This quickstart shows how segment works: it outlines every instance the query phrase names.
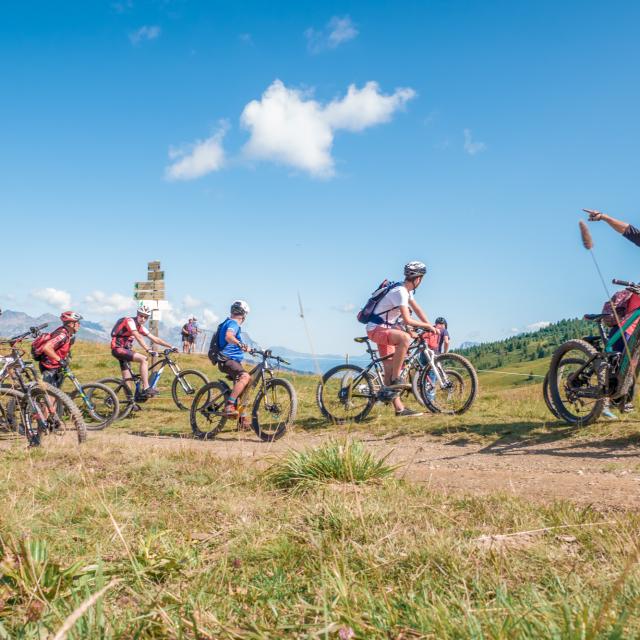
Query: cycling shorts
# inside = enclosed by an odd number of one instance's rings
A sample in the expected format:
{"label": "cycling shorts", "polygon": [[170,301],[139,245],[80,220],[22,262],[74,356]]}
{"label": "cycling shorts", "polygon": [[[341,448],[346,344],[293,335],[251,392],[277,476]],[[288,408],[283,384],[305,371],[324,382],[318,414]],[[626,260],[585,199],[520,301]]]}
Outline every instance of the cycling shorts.
{"label": "cycling shorts", "polygon": [[235,382],[245,371],[241,363],[237,361],[232,359],[227,360],[222,362],[218,365],[220,371],[226,375],[230,379]]}
{"label": "cycling shorts", "polygon": [[61,387],[64,379],[64,375],[60,369],[48,369],[41,366],[40,365],[40,369],[43,381],[57,388]]}
{"label": "cycling shorts", "polygon": [[395,353],[395,346],[390,343],[390,339],[393,333],[400,330],[392,329],[382,326],[378,326],[367,332],[370,339],[377,345],[380,358],[381,357],[385,357]]}
{"label": "cycling shorts", "polygon": [[117,359],[119,362],[121,370],[125,370],[128,368],[127,363],[132,362],[134,358],[135,353],[133,350],[121,347],[114,347],[111,351],[113,357]]}

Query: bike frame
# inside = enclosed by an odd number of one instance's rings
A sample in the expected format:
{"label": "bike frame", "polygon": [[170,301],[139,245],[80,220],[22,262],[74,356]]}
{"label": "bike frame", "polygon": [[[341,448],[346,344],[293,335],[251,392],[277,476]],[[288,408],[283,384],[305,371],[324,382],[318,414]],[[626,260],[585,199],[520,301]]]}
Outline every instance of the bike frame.
{"label": "bike frame", "polygon": [[88,409],[91,413],[95,420],[99,418],[95,413],[95,407],[89,398],[85,393],[82,386],[77,378],[73,373],[69,367],[65,367],[62,371],[65,378],[68,378],[75,388]]}
{"label": "bike frame", "polygon": [[[149,368],[149,384],[150,388],[156,388],[165,369],[168,365],[176,378],[181,372],[179,365],[167,355],[163,354],[161,358],[157,359]],[[140,392],[140,380],[141,378],[139,373],[134,373],[131,367],[131,363],[127,361],[127,368],[131,375],[130,379],[135,383],[136,392]],[[188,393],[193,390],[187,387],[182,378],[178,378],[185,392]],[[122,378],[126,381],[128,379]]]}
{"label": "bike frame", "polygon": [[[605,388],[589,388],[575,391],[577,397],[596,399],[608,397],[616,399],[626,395],[635,381],[635,375],[640,359],[640,307],[630,315],[621,326],[617,328],[608,336],[602,319],[598,320],[599,337],[604,348],[600,349],[573,373],[574,377],[582,373],[597,359],[604,359],[607,364],[607,377]],[[614,390],[608,393],[610,376],[614,361],[619,358],[619,365],[613,376],[616,382]],[[625,347],[622,352],[614,350],[614,346],[620,339],[624,340]],[[636,326],[630,336],[626,337],[624,332],[637,322]]]}
{"label": "bike frame", "polygon": [[[419,359],[422,353],[426,357],[428,365],[434,372],[437,380],[443,387],[446,384],[435,365],[435,352],[426,345],[423,340],[418,338],[413,340],[409,347],[407,355],[403,364],[402,373],[411,369]],[[365,375],[373,369],[380,386],[384,386],[384,369],[383,362],[393,357],[393,354],[382,357],[378,356],[378,351],[371,346],[371,340],[366,337],[366,349],[372,360],[364,369],[356,381],[362,376]]]}
{"label": "bike frame", "polygon": [[23,376],[23,372],[27,369],[31,369],[35,375],[35,370],[32,365],[28,364],[23,360],[21,351],[16,347],[17,341],[11,344],[11,356],[4,358],[4,365],[0,373],[0,382],[11,376],[16,380],[24,397],[24,400],[29,403],[30,408],[37,417],[38,428],[34,435],[29,416],[21,406],[21,411],[29,441],[33,438],[40,429],[45,429],[47,418],[42,411],[40,406],[34,401],[29,392],[34,386],[39,385],[38,381],[26,383]]}

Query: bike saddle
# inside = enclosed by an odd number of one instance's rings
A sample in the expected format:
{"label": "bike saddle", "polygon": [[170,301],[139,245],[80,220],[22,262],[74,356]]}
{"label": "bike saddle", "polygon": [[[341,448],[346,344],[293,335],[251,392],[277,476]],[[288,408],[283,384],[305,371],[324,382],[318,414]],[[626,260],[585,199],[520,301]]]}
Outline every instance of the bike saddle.
{"label": "bike saddle", "polygon": [[367,337],[358,337],[353,340],[357,343],[364,343],[368,341],[370,339]]}
{"label": "bike saddle", "polygon": [[604,314],[600,313],[601,314],[585,314],[584,317],[585,320],[590,321],[598,322],[604,318],[608,314]]}

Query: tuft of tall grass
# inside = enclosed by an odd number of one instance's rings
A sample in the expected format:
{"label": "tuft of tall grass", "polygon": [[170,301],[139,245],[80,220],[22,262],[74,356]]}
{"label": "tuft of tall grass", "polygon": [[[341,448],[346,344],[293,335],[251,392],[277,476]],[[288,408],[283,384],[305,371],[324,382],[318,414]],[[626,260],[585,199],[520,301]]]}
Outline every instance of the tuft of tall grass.
{"label": "tuft of tall grass", "polygon": [[360,441],[347,439],[334,439],[317,448],[303,451],[291,451],[271,465],[265,473],[266,480],[273,486],[280,489],[289,489],[296,493],[302,492],[317,484],[336,482],[361,484],[389,477],[397,467],[386,463],[387,456],[379,458],[368,452]]}

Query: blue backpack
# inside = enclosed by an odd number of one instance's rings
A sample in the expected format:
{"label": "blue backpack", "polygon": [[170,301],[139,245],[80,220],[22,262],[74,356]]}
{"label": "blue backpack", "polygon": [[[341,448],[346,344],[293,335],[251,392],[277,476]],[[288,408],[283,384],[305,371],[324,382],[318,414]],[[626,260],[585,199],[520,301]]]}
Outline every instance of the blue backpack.
{"label": "blue backpack", "polygon": [[[357,315],[358,322],[365,324],[371,323],[378,324],[382,324],[386,321],[381,316],[375,313],[376,307],[387,294],[393,289],[404,284],[401,282],[391,282],[386,278],[372,294],[364,306]],[[393,309],[389,309],[386,314]]]}

